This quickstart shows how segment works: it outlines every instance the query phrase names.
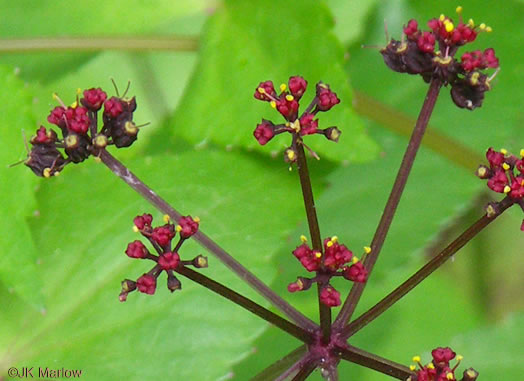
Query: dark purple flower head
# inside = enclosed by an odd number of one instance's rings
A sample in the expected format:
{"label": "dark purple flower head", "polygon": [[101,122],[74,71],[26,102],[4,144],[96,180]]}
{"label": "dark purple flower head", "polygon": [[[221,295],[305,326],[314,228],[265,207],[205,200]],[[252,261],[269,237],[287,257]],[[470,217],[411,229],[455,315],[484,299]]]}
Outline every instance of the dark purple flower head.
{"label": "dark purple flower head", "polygon": [[[457,381],[455,372],[462,360],[462,356],[456,356],[455,352],[448,347],[444,348],[440,347],[433,350],[432,353],[433,360],[426,365],[422,365],[420,356],[414,356],[412,360],[417,365],[410,365],[410,371],[416,371],[416,380],[411,377],[407,381]],[[470,368],[465,371],[462,381],[475,381],[478,374],[474,369]],[[458,360],[452,369],[449,362],[456,358]]]}
{"label": "dark purple flower head", "polygon": [[276,124],[264,118],[256,127],[253,134],[259,144],[265,145],[276,135],[286,132],[292,134],[292,143],[286,151],[284,156],[286,161],[292,163],[296,161],[297,144],[303,144],[303,136],[317,134],[323,135],[329,140],[337,142],[341,132],[335,127],[330,127],[326,129],[318,129],[317,113],[327,111],[340,102],[339,98],[326,84],[319,82],[316,86],[316,95],[304,112],[299,116],[299,102],[307,88],[307,81],[298,75],[289,78],[288,84],[279,85],[280,95],[276,92],[272,81],[261,82],[256,89],[254,95],[256,99],[268,102],[284,117],[286,123]]}
{"label": "dark purple flower head", "polygon": [[[194,234],[198,229],[198,218],[193,218],[190,216],[185,216],[180,218],[176,226],[171,222],[168,216],[164,216],[164,219],[167,223],[161,226],[152,227],[153,217],[149,214],[145,214],[134,217],[134,232],[138,232],[149,241],[158,255],[153,255],[141,241],[137,240],[129,243],[125,252],[130,258],[151,260],[156,264],[145,274],[136,281],[126,280],[122,282],[122,289],[119,297],[120,301],[126,301],[129,293],[137,289],[143,293],[150,294],[154,294],[158,278],[162,272],[167,272],[167,288],[172,292],[181,288],[181,284],[174,274],[182,267],[187,266],[192,266],[196,268],[206,268],[208,263],[206,257],[199,255],[190,260],[181,260],[179,251],[184,241]],[[176,244],[172,243],[177,233],[179,233],[179,238]]]}
{"label": "dark purple flower head", "polygon": [[401,73],[418,74],[427,82],[434,78],[439,79],[443,85],[451,85],[451,93],[453,101],[458,107],[470,109],[480,107],[484,98],[484,93],[490,89],[490,78],[480,71],[489,68],[499,68],[499,62],[492,47],[482,51],[478,50],[464,53],[459,61],[455,56],[460,46],[473,42],[480,31],[491,32],[491,28],[484,24],[476,25],[471,19],[465,24],[462,19],[462,8],[458,7],[459,20],[457,24],[450,18],[445,15],[432,19],[428,22],[429,31],[420,30],[417,20],[410,20],[403,30],[404,35],[401,41],[393,39],[381,51],[382,55],[387,66],[393,70]]}
{"label": "dark purple flower head", "polygon": [[[55,95],[55,99],[59,101],[61,105],[53,108],[47,118],[48,122],[56,126],[60,129],[62,137],[60,139],[55,131],[41,127],[36,131],[36,136],[31,139],[32,149],[25,164],[31,168],[37,176],[48,177],[58,174],[68,163],[80,163],[92,155],[97,157],[101,150],[110,145],[114,145],[119,148],[129,146],[136,140],[139,129],[132,120],[136,105],[135,98],[128,99],[116,97],[107,98],[107,94],[101,88],[93,88],[83,91],[83,97],[75,101],[71,106],[67,106]],[[104,104],[103,125],[99,128],[97,112],[102,108]]]}

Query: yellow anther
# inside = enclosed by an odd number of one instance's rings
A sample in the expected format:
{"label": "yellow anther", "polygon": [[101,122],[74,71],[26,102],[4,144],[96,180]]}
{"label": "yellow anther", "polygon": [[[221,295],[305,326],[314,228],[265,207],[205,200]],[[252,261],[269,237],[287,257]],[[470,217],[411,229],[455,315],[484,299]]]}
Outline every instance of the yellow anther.
{"label": "yellow anther", "polygon": [[100,157],[96,156],[95,155],[94,160],[96,163],[101,163],[102,161]]}
{"label": "yellow anther", "polygon": [[449,372],[446,374],[446,378],[449,380],[453,380],[454,378],[454,377],[453,373]]}
{"label": "yellow anther", "polygon": [[208,262],[206,257],[200,256],[199,256],[197,260],[198,266],[201,268],[208,267]]}
{"label": "yellow anther", "polygon": [[82,92],[81,88],[77,88],[76,91],[77,95],[80,95]]}
{"label": "yellow anther", "polygon": [[334,241],[328,241],[326,245],[328,248],[332,247],[334,243],[332,242]]}
{"label": "yellow anther", "polygon": [[179,225],[178,224],[175,228],[175,231],[178,232],[182,231],[182,227]]}
{"label": "yellow anther", "polygon": [[139,231],[139,229],[135,224],[132,229],[135,233],[138,233]]}
{"label": "yellow anther", "polygon": [[475,24],[473,19],[471,18],[470,18],[467,23],[467,26],[471,27],[469,28],[474,28]]}
{"label": "yellow anther", "polygon": [[303,289],[304,285],[301,279],[297,279],[296,283],[299,288],[302,289]]}
{"label": "yellow anther", "polygon": [[170,219],[169,215],[165,214],[163,216],[163,220],[166,224],[167,223],[171,220]]}
{"label": "yellow anther", "polygon": [[266,92],[264,88],[262,87],[258,87],[257,91],[261,94],[266,94]]}
{"label": "yellow anther", "polygon": [[511,191],[511,187],[507,185],[503,188],[505,189],[502,191],[506,194],[510,192]]}
{"label": "yellow anther", "polygon": [[332,242],[337,243],[338,241],[338,236],[333,236],[331,239]]}
{"label": "yellow anther", "polygon": [[355,256],[353,256],[352,259],[351,258],[353,264],[356,264],[359,260],[359,258]]}
{"label": "yellow anther", "polygon": [[59,176],[61,172],[57,171],[55,171],[54,174],[55,177]]}
{"label": "yellow anther", "polygon": [[456,361],[462,361],[463,360],[463,356],[461,355],[457,355],[456,359],[458,360]]}
{"label": "yellow anther", "polygon": [[454,29],[454,25],[451,21],[447,20],[444,21],[445,30],[449,33],[453,31]]}
{"label": "yellow anther", "polygon": [[487,174],[487,168],[483,167],[479,167],[477,171],[477,175],[480,177],[485,177]]}
{"label": "yellow anther", "polygon": [[463,7],[461,6],[457,6],[456,11],[457,14],[461,14],[463,10]]}
{"label": "yellow anther", "polygon": [[419,363],[421,360],[420,356],[416,355],[418,356],[414,356],[412,359],[413,362]]}
{"label": "yellow anther", "polygon": [[59,100],[60,99],[57,94],[58,93],[52,93],[52,98],[55,100]]}
{"label": "yellow anther", "polygon": [[293,101],[294,99],[293,95],[289,94],[287,95],[286,96],[286,100],[289,101]]}
{"label": "yellow anther", "polygon": [[365,253],[367,254],[371,253],[371,248],[372,247],[366,246],[364,248]]}
{"label": "yellow anther", "polygon": [[270,105],[272,108],[276,108],[276,102],[274,101],[270,101]]}
{"label": "yellow anther", "polygon": [[302,243],[306,243],[308,241],[306,236],[305,235],[301,235],[300,238],[300,239]]}
{"label": "yellow anther", "polygon": [[427,366],[428,369],[434,369],[434,364],[433,363],[429,363]]}
{"label": "yellow anther", "polygon": [[317,258],[321,258],[322,257],[322,253],[317,251],[316,253],[315,251],[315,257]]}
{"label": "yellow anther", "polygon": [[443,14],[441,14],[439,18],[440,21],[444,21],[445,19],[445,15]]}
{"label": "yellow anther", "polygon": [[502,163],[504,164],[502,166],[504,170],[508,170],[510,169],[510,165],[506,163]]}
{"label": "yellow anther", "polygon": [[76,101],[75,101],[69,106],[72,108],[76,108],[78,106],[78,102]]}
{"label": "yellow anther", "polygon": [[508,153],[509,152],[505,149],[503,147],[500,151],[503,155],[507,155]]}
{"label": "yellow anther", "polygon": [[289,161],[295,161],[296,157],[296,153],[292,149],[288,149],[286,152],[287,157]]}
{"label": "yellow anther", "polygon": [[482,32],[483,31],[486,29],[486,25],[485,23],[481,23],[479,26],[479,28]]}
{"label": "yellow anther", "polygon": [[524,149],[521,149],[520,151],[520,155],[523,159],[524,157]]}
{"label": "yellow anther", "polygon": [[199,223],[200,222],[200,218],[196,216],[196,217],[193,218],[193,221]]}
{"label": "yellow anther", "polygon": [[416,367],[415,365],[410,365],[409,368],[411,371],[415,371]]}
{"label": "yellow anther", "polygon": [[486,32],[491,33],[493,31],[492,27],[488,26],[485,28],[485,30]]}
{"label": "yellow anther", "polygon": [[298,133],[299,132],[300,132],[301,127],[299,119],[296,119],[294,122],[290,123],[290,125],[289,126]]}
{"label": "yellow anther", "polygon": [[279,87],[282,92],[286,90],[287,88],[286,84],[282,83]]}
{"label": "yellow anther", "polygon": [[[521,181],[521,186],[523,186],[524,188],[524,180]],[[57,171],[57,173],[58,173],[58,172]]]}
{"label": "yellow anther", "polygon": [[49,178],[51,175],[51,168],[46,168],[42,171],[44,172],[42,173],[45,178]]}

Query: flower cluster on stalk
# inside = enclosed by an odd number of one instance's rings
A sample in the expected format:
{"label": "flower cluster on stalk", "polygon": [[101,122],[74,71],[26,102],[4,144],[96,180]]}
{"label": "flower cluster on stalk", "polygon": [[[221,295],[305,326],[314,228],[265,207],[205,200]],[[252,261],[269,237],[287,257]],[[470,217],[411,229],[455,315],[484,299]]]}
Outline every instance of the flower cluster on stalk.
{"label": "flower cluster on stalk", "polygon": [[[197,232],[199,227],[199,219],[189,216],[181,217],[176,225],[170,222],[169,217],[165,217],[166,224],[156,227],[152,226],[153,217],[149,214],[144,214],[134,218],[134,230],[141,233],[150,243],[159,255],[153,255],[141,241],[137,240],[129,243],[125,252],[130,258],[143,259],[151,260],[156,263],[152,269],[140,277],[135,281],[127,279],[122,282],[122,290],[119,297],[120,301],[126,301],[129,293],[136,290],[146,294],[154,294],[156,290],[157,280],[162,271],[167,272],[167,288],[172,292],[181,289],[181,283],[174,274],[180,266],[186,266],[190,265],[199,268],[207,267],[207,258],[201,255],[199,255],[191,260],[181,260],[178,252],[185,240],[189,238]],[[179,240],[173,247],[172,242],[177,232],[179,235]]]}
{"label": "flower cluster on stalk", "polygon": [[[344,245],[340,244],[336,236],[326,238],[323,243],[323,252],[312,249],[308,246],[306,237],[302,235],[301,239],[303,243],[294,250],[293,254],[307,271],[316,273],[315,277],[311,278],[298,277],[296,281],[288,285],[288,292],[294,292],[308,290],[313,283],[318,283],[321,288],[319,297],[323,304],[329,307],[335,307],[341,305],[340,293],[330,284],[331,278],[340,276],[350,281],[362,283],[366,281],[368,272],[361,261]],[[370,252],[370,248],[366,246],[365,251],[366,254]]]}
{"label": "flower cluster on stalk", "polygon": [[[280,94],[277,94],[272,81],[261,82],[255,90],[254,97],[259,100],[269,102],[285,119],[285,123],[277,124],[265,119],[256,126],[253,135],[260,145],[265,145],[276,135],[286,132],[292,133],[292,143],[285,151],[284,156],[286,161],[292,163],[297,160],[297,144],[301,144],[308,148],[303,142],[303,137],[307,135],[320,134],[332,141],[338,142],[341,131],[334,126],[323,129],[318,129],[318,119],[315,119],[318,112],[326,112],[341,101],[328,85],[321,82],[316,84],[316,95],[303,113],[299,117],[299,102],[307,88],[307,81],[299,76],[293,76],[289,78],[288,84],[280,84]],[[314,152],[310,151],[316,156]]]}
{"label": "flower cluster on stalk", "polygon": [[[52,110],[47,118],[48,122],[59,128],[62,137],[60,139],[53,129],[42,126],[36,131],[36,135],[31,138],[32,148],[25,163],[36,175],[47,178],[59,174],[68,163],[80,163],[91,155],[96,155],[102,149],[109,145],[114,145],[119,148],[131,146],[137,138],[139,128],[133,121],[133,114],[137,107],[135,98],[129,98],[114,96],[108,99],[106,92],[99,88],[91,88],[82,92],[83,97],[77,99],[71,106],[66,106],[55,94],[55,98],[62,104]],[[98,129],[98,113],[102,108],[102,128]]]}
{"label": "flower cluster on stalk", "polygon": [[452,19],[444,15],[428,21],[429,31],[420,30],[417,20],[411,19],[403,30],[403,35],[400,41],[393,39],[381,51],[382,55],[387,66],[396,72],[421,75],[426,82],[430,82],[434,78],[439,78],[442,84],[451,86],[451,96],[454,102],[458,107],[472,110],[481,106],[486,91],[490,90],[490,83],[493,77],[489,77],[481,71],[488,68],[499,68],[499,62],[492,48],[463,53],[459,61],[455,56],[459,47],[475,40],[479,32],[491,32],[491,28],[483,24],[476,25],[471,18],[465,24],[462,18],[462,8],[458,6],[459,21],[456,25]]}
{"label": "flower cluster on stalk", "polygon": [[[486,154],[489,166],[480,165],[476,173],[479,178],[488,180],[487,185],[490,189],[498,193],[503,193],[510,197],[512,201],[519,204],[524,212],[524,149],[520,149],[520,158],[510,153],[505,149],[496,152],[493,148],[489,148]],[[487,209],[488,215],[497,211],[497,203],[490,203]],[[521,230],[524,231],[524,219],[521,225]]]}
{"label": "flower cluster on stalk", "polygon": [[[450,347],[440,347],[435,349],[431,352],[432,356],[432,361],[425,365],[422,365],[420,356],[414,356],[413,361],[418,365],[411,365],[410,368],[412,371],[416,371],[416,376],[408,378],[408,381],[455,381],[457,380],[455,372],[462,359],[462,355],[457,355]],[[461,381],[475,381],[478,376],[478,372],[471,368],[464,370]],[[449,362],[456,358],[457,361],[452,369]]]}

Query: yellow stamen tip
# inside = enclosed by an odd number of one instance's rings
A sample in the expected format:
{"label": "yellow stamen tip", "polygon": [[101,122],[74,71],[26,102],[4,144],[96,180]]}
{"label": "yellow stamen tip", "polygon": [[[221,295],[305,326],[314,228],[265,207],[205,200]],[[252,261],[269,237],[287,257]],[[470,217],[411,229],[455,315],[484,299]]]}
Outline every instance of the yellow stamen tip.
{"label": "yellow stamen tip", "polygon": [[306,243],[307,241],[307,237],[305,235],[301,235],[300,238],[301,242]]}
{"label": "yellow stamen tip", "polygon": [[444,21],[445,19],[445,15],[443,14],[441,14],[439,18],[440,21]]}
{"label": "yellow stamen tip", "polygon": [[507,185],[506,185],[503,190],[503,192],[507,194],[508,193],[511,191],[511,187]]}
{"label": "yellow stamen tip", "polygon": [[520,152],[520,156],[524,158],[524,149],[521,149]]}
{"label": "yellow stamen tip", "polygon": [[199,223],[200,222],[200,218],[199,217],[195,217],[194,216],[193,221]]}
{"label": "yellow stamen tip", "polygon": [[57,94],[58,93],[52,93],[52,97],[54,100],[58,100],[59,98]]}
{"label": "yellow stamen tip", "polygon": [[463,10],[463,7],[461,6],[457,6],[456,11],[457,14],[461,14]]}
{"label": "yellow stamen tip", "polygon": [[271,101],[270,104],[270,105],[272,108],[276,108],[276,102],[275,101]]}
{"label": "yellow stamen tip", "polygon": [[51,175],[51,170],[50,168],[46,168],[42,171],[44,172],[42,173],[45,178],[49,178]]}
{"label": "yellow stamen tip", "polygon": [[333,246],[334,242],[333,244],[333,241],[328,241],[326,245],[328,248]]}
{"label": "yellow stamen tip", "polygon": [[293,95],[289,94],[287,95],[286,96],[286,100],[289,101],[293,101],[294,99]]}
{"label": "yellow stamen tip", "polygon": [[508,170],[510,169],[510,165],[506,163],[502,163],[504,164],[502,166],[504,170]]}
{"label": "yellow stamen tip", "polygon": [[333,236],[331,239],[332,242],[337,243],[338,241],[338,236]]}
{"label": "yellow stamen tip", "polygon": [[182,227],[179,225],[178,224],[175,228],[175,231],[178,232],[182,231]]}
{"label": "yellow stamen tip", "polygon": [[485,30],[486,32],[491,33],[493,31],[492,27],[488,26],[487,26]]}
{"label": "yellow stamen tip", "polygon": [[60,175],[61,172],[57,171],[55,172],[54,173],[55,178],[56,177]]}
{"label": "yellow stamen tip", "polygon": [[480,31],[481,30],[485,30],[486,29],[486,25],[485,23],[481,23],[479,26]]}
{"label": "yellow stamen tip", "polygon": [[286,90],[287,89],[287,85],[283,83],[279,86],[279,87],[282,92]]}
{"label": "yellow stamen tip", "polygon": [[167,223],[171,220],[170,219],[169,215],[165,214],[164,216],[163,214],[163,220],[166,224]]}
{"label": "yellow stamen tip", "polygon": [[462,361],[463,360],[463,356],[461,355],[457,355],[456,359],[458,360],[456,361]]}
{"label": "yellow stamen tip", "polygon": [[317,258],[321,258],[322,257],[322,253],[317,251],[316,253],[315,251],[315,257]]}
{"label": "yellow stamen tip", "polygon": [[409,368],[412,372],[413,371],[416,369],[416,366],[414,365],[410,365]]}
{"label": "yellow stamen tip", "polygon": [[453,31],[454,29],[454,25],[451,21],[447,20],[445,21],[444,22],[445,30],[449,33]]}
{"label": "yellow stamen tip", "polygon": [[359,260],[359,258],[355,256],[353,256],[352,259],[351,258],[353,264],[356,264]]}
{"label": "yellow stamen tip", "polygon": [[500,151],[502,154],[507,155],[508,153],[508,151],[504,148],[503,147]]}
{"label": "yellow stamen tip", "polygon": [[429,363],[427,366],[428,369],[434,369],[434,364],[433,363]]}
{"label": "yellow stamen tip", "polygon": [[102,161],[100,157],[96,156],[95,155],[94,160],[96,163],[101,163]]}
{"label": "yellow stamen tip", "polygon": [[468,26],[472,28],[475,26],[474,20],[471,18],[470,18],[467,23]]}
{"label": "yellow stamen tip", "polygon": [[75,101],[69,106],[72,108],[76,108],[78,106],[78,102],[76,101]]}
{"label": "yellow stamen tip", "polygon": [[266,92],[264,88],[262,87],[258,87],[257,91],[261,94],[266,94]]}
{"label": "yellow stamen tip", "polygon": [[289,149],[286,152],[286,153],[288,160],[293,161],[296,159],[296,154],[293,150]]}
{"label": "yellow stamen tip", "polygon": [[364,248],[365,253],[367,254],[371,253],[371,248],[372,247],[366,246]]}
{"label": "yellow stamen tip", "polygon": [[421,360],[420,356],[414,356],[412,359],[412,361],[417,363],[421,361]]}
{"label": "yellow stamen tip", "polygon": [[[521,186],[523,186],[524,188],[524,180],[521,181]],[[57,171],[57,173],[58,173],[58,172]]]}
{"label": "yellow stamen tip", "polygon": [[139,232],[139,228],[138,227],[134,225],[132,229],[135,233],[138,233]]}
{"label": "yellow stamen tip", "polygon": [[453,373],[449,372],[446,374],[446,378],[449,380],[453,380],[454,378],[454,377]]}
{"label": "yellow stamen tip", "polygon": [[76,91],[76,92],[79,96],[82,92],[81,88],[77,88]]}

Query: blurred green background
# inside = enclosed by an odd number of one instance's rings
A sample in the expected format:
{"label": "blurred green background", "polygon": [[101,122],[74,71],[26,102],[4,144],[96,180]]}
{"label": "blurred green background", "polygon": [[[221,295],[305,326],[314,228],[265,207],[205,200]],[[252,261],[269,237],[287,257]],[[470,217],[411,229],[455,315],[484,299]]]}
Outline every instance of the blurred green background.
{"label": "blurred green background", "polygon": [[[183,290],[172,295],[160,284],[154,297],[132,294],[126,303],[117,302],[121,279],[139,277],[149,266],[124,256],[125,245],[136,238],[131,229],[133,215],[149,212],[162,217],[102,166],[90,160],[80,166],[68,166],[59,177],[41,182],[24,166],[6,167],[26,156],[22,136],[30,137],[55,105],[51,93],[57,93],[67,104],[74,101],[77,88],[101,87],[113,96],[112,77],[122,91],[130,80],[130,94],[137,96],[136,123],[150,122],[132,149],[114,152],[143,180],[184,214],[199,215],[204,231],[303,312],[317,320],[317,304],[312,292],[289,295],[285,286],[304,272],[291,254],[306,228],[296,171],[289,171],[280,154],[289,142],[283,136],[260,148],[251,133],[262,117],[279,121],[279,115],[252,96],[259,81],[286,82],[290,75],[302,75],[310,82],[304,103],[313,96],[313,85],[320,80],[330,84],[343,102],[320,118],[320,127],[336,125],[344,132],[338,145],[313,136],[308,143],[323,159],[310,163],[323,237],[336,234],[356,254],[371,240],[427,87],[420,78],[394,73],[386,68],[376,47],[385,45],[384,20],[391,36],[399,38],[404,23],[415,17],[420,24],[443,13],[453,17],[457,3],[446,1],[262,1],[82,1],[67,4],[49,0],[0,3],[0,97],[5,108],[0,115],[0,232],[0,380],[6,379],[10,366],[83,369],[83,380],[181,380],[246,380],[298,346],[299,342],[182,278]],[[519,0],[496,3],[462,2],[465,17],[491,25],[494,33],[480,35],[468,50],[494,47],[502,67],[482,107],[472,112],[454,107],[447,89],[443,89],[390,233],[357,312],[364,312],[482,215],[485,203],[498,197],[473,175],[487,147],[506,148],[516,153],[524,146],[522,91],[524,84],[524,3]],[[466,246],[458,255],[387,312],[352,338],[351,344],[407,365],[416,353],[428,361],[431,348],[449,345],[464,356],[463,366],[479,369],[482,380],[518,379],[523,371],[523,256],[522,210],[510,210]],[[212,257],[205,273],[263,303],[267,304]],[[342,364],[341,379],[384,380],[389,378],[358,366]],[[185,259],[205,252],[193,242],[180,252]],[[148,37],[169,47],[160,50]],[[89,50],[78,47],[87,41],[93,45]],[[334,284],[344,294],[344,282]]]}

